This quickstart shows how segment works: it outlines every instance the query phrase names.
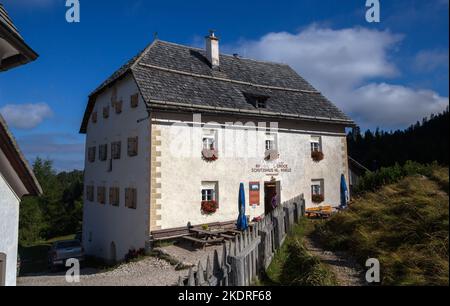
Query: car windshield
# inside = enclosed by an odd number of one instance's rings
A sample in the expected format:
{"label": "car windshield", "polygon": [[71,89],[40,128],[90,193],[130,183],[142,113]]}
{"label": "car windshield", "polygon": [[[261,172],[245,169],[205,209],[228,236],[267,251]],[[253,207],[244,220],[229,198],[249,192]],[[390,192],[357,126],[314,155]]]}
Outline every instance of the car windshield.
{"label": "car windshield", "polygon": [[56,246],[56,248],[60,249],[71,248],[78,247],[80,246],[80,242],[78,241],[65,241],[61,242],[58,242]]}

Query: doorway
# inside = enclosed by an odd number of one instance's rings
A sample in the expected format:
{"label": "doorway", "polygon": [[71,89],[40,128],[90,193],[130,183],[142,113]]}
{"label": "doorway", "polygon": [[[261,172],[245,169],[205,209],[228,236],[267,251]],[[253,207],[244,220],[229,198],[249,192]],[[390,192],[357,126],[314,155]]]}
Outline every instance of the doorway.
{"label": "doorway", "polygon": [[3,286],[5,286],[6,282],[6,254],[2,253],[0,253],[0,287]]}
{"label": "doorway", "polygon": [[265,213],[266,215],[270,214],[273,210],[273,206],[272,203],[274,196],[276,199],[276,204],[280,206],[281,200],[281,183],[278,181],[272,181],[270,182],[265,182],[264,186],[265,198]]}
{"label": "doorway", "polygon": [[110,259],[110,264],[116,264],[117,260],[116,249],[116,244],[113,242],[111,242],[110,249],[110,256],[109,261]]}

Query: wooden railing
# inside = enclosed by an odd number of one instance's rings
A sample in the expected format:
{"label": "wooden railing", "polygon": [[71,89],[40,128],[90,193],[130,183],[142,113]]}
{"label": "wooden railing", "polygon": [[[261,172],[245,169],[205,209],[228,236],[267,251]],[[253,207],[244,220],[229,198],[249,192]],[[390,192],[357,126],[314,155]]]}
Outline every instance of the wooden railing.
{"label": "wooden railing", "polygon": [[219,259],[219,253],[215,250],[212,258],[208,256],[205,268],[200,261],[195,272],[191,267],[187,278],[179,278],[178,286],[248,286],[254,283],[258,276],[269,267],[277,250],[281,247],[288,233],[304,214],[305,210],[305,201],[303,195],[294,198],[282,204],[272,212],[246,231],[235,237],[234,241],[229,241],[223,244],[222,254]]}

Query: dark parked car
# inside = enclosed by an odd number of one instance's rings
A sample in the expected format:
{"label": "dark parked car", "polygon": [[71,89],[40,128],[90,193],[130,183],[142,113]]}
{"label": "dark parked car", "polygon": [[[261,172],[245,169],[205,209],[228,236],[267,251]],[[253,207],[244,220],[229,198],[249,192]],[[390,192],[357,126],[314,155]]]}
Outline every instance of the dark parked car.
{"label": "dark parked car", "polygon": [[55,270],[61,266],[65,266],[66,261],[69,259],[77,259],[81,262],[83,262],[85,258],[84,254],[84,250],[79,240],[69,240],[63,241],[55,242],[50,249],[48,258],[49,266],[51,270]]}

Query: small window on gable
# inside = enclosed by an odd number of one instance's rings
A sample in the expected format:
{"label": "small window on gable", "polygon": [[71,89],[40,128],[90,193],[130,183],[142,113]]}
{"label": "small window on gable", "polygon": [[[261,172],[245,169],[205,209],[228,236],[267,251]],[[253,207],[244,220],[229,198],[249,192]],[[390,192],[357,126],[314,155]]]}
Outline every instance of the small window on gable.
{"label": "small window on gable", "polygon": [[95,123],[97,123],[98,119],[98,114],[96,111],[92,113],[92,117],[90,118],[92,118],[92,122]]}
{"label": "small window on gable", "polygon": [[121,142],[119,141],[117,142],[113,142],[111,145],[111,155],[112,159],[117,160],[121,158]]}
{"label": "small window on gable", "polygon": [[269,98],[268,96],[259,95],[243,93],[248,103],[253,105],[255,108],[260,109],[266,109],[267,107],[267,102]]}
{"label": "small window on gable", "polygon": [[89,202],[94,202],[94,186],[87,186],[86,189],[86,197]]}
{"label": "small window on gable", "polygon": [[106,204],[106,187],[102,186],[101,187],[97,187],[97,202],[103,205]]}
{"label": "small window on gable", "polygon": [[120,188],[116,187],[111,187],[109,191],[109,203],[110,205],[118,207],[120,203]]}
{"label": "small window on gable", "polygon": [[137,189],[133,188],[126,188],[125,191],[125,206],[128,208],[132,209],[136,209],[137,207]]}
{"label": "small window on gable", "polygon": [[131,99],[130,104],[131,108],[137,108],[139,103],[139,94],[135,94],[131,96]]}
{"label": "small window on gable", "polygon": [[96,147],[90,147],[88,150],[88,161],[92,163],[95,162],[96,156]]}
{"label": "small window on gable", "polygon": [[265,135],[265,147],[266,151],[269,151],[274,150],[274,151],[278,150],[278,146],[277,139],[278,138],[276,133],[267,132]]}
{"label": "small window on gable", "polygon": [[116,102],[115,101],[114,106],[116,114],[118,114],[122,113],[123,103],[123,101],[121,100]]}
{"label": "small window on gable", "polygon": [[108,118],[109,118],[110,111],[110,107],[108,106],[106,107],[104,107],[103,110],[103,118],[107,119]]}
{"label": "small window on gable", "polygon": [[99,157],[100,161],[106,161],[108,157],[108,145],[106,144],[102,145],[100,145],[99,148]]}
{"label": "small window on gable", "polygon": [[138,137],[131,137],[129,138],[128,139],[128,155],[129,157],[133,157],[138,155]]}

